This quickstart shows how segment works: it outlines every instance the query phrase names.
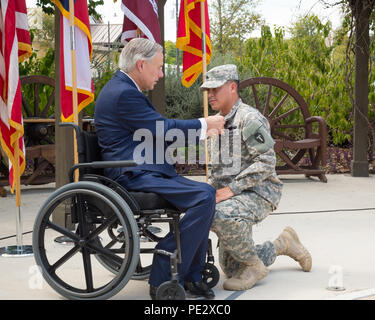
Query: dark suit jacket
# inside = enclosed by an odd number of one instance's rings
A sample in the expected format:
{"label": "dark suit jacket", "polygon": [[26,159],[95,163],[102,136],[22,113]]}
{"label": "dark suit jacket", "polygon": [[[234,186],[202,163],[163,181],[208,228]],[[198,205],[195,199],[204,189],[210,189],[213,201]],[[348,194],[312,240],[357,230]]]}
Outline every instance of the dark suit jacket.
{"label": "dark suit jacket", "polygon": [[[166,162],[165,157],[165,152],[168,144],[164,138],[166,132],[171,129],[180,129],[184,134],[187,140],[188,134],[188,129],[194,129],[200,132],[201,124],[198,119],[190,120],[178,120],[168,119],[159,114],[155,109],[151,102],[144,94],[139,91],[134,83],[127,75],[120,71],[116,71],[114,75],[102,89],[97,99],[95,109],[95,124],[97,132],[99,144],[102,151],[102,159],[106,161],[123,160],[135,160],[139,165],[135,167],[125,168],[117,168],[105,169],[105,174],[114,180],[126,171],[142,170],[155,171],[163,173],[169,176],[175,176],[176,173],[173,165]],[[142,161],[146,159],[146,163],[141,163]],[[138,152],[143,149],[142,153]]]}

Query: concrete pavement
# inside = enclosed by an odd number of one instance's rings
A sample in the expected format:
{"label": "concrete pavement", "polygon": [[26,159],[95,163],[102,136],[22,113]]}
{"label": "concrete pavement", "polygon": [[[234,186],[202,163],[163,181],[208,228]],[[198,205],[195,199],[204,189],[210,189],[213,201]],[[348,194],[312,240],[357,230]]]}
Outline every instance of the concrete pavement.
{"label": "concrete pavement", "polygon": [[[222,272],[220,282],[214,289],[217,300],[308,300],[375,299],[375,175],[365,178],[356,178],[346,174],[328,175],[328,183],[323,183],[315,179],[308,179],[303,176],[280,176],[284,184],[283,196],[278,209],[253,229],[254,238],[257,243],[268,240],[273,241],[287,224],[297,231],[301,240],[311,253],[313,260],[312,272],[304,273],[294,260],[284,256],[278,257],[275,263],[271,266],[269,275],[248,291],[231,292],[223,290],[222,285],[225,278]],[[54,300],[64,299],[45,282],[39,280],[33,257],[6,258],[0,256],[0,299],[7,300],[17,299]],[[21,209],[23,220],[24,244],[31,244],[31,233],[35,217],[41,205],[54,189],[54,184],[40,186],[22,186],[22,204]],[[8,197],[0,199],[0,247],[16,244],[16,217],[15,196],[8,193]],[[147,281],[130,280],[123,290],[113,297],[114,300],[149,299]],[[340,278],[340,274],[329,273],[332,266],[338,266],[342,268],[343,291],[333,291],[326,289],[333,280]],[[217,242],[215,234],[211,233],[214,249]],[[191,177],[204,182],[205,177]],[[214,252],[218,267],[216,248]],[[56,243],[56,248],[61,245]]]}

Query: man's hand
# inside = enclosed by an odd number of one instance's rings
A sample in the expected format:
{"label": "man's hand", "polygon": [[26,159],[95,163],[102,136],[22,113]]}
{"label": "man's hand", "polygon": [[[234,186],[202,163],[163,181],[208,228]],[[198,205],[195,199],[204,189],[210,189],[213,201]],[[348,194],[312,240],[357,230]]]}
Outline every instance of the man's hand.
{"label": "man's hand", "polygon": [[216,190],[216,203],[218,203],[222,201],[224,201],[234,196],[235,195],[232,190],[228,187],[226,187]]}
{"label": "man's hand", "polygon": [[218,134],[222,134],[224,130],[225,120],[223,116],[217,115],[213,115],[215,116],[209,116],[205,118],[207,125],[207,135],[210,136],[214,136]]}

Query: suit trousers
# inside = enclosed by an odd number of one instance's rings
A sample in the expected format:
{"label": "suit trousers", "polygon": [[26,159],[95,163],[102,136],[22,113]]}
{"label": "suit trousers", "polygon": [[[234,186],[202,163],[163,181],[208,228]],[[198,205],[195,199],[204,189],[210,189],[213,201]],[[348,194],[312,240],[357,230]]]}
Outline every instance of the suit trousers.
{"label": "suit trousers", "polygon": [[[127,172],[116,180],[128,190],[133,191],[152,192],[158,194],[173,205],[185,212],[179,224],[181,245],[181,251],[182,263],[178,266],[179,280],[182,285],[184,281],[195,282],[202,280],[202,272],[205,265],[205,260],[208,243],[208,239],[211,223],[215,213],[215,196],[216,190],[208,184],[194,181],[178,175],[171,177],[158,172],[148,171],[136,171],[132,172]],[[164,282],[171,280],[170,258],[159,254],[154,254],[149,283],[151,285],[157,287]],[[156,248],[172,252],[176,249],[173,233],[169,232],[156,246]]]}

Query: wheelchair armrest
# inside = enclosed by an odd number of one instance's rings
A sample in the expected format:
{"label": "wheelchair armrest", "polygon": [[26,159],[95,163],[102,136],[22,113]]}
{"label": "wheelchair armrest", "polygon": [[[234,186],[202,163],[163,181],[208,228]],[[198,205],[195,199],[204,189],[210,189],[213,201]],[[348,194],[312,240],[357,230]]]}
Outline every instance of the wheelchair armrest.
{"label": "wheelchair armrest", "polygon": [[87,163],[88,167],[97,168],[106,168],[125,167],[132,167],[137,166],[137,163],[135,161],[131,160],[123,160],[121,161],[96,161],[89,163]]}
{"label": "wheelchair armrest", "polygon": [[96,161],[88,163],[79,163],[72,166],[69,171],[69,178],[71,182],[74,181],[74,171],[78,169],[87,168],[108,168],[129,167],[133,167],[137,166],[137,162],[130,160],[125,160],[121,161]]}
{"label": "wheelchair armrest", "polygon": [[63,127],[68,127],[68,126],[73,128],[76,132],[77,137],[79,136],[80,132],[79,126],[76,124],[72,122],[63,122],[58,124],[60,125],[58,126]]}

